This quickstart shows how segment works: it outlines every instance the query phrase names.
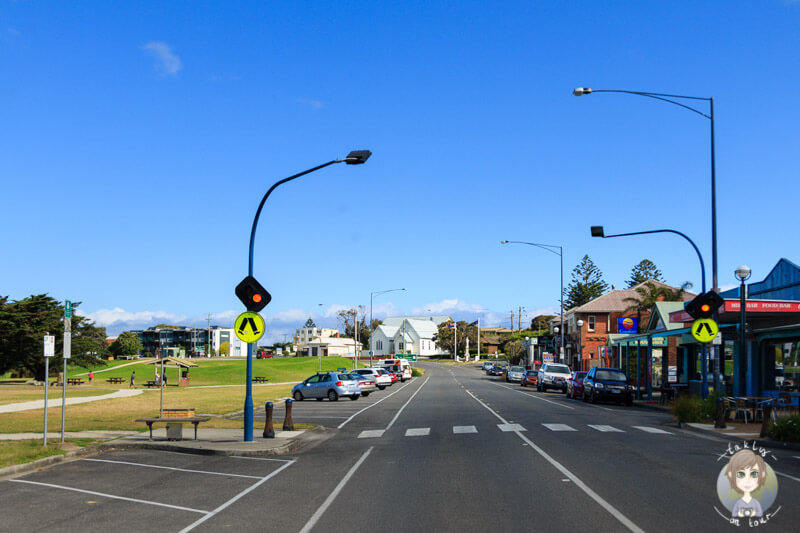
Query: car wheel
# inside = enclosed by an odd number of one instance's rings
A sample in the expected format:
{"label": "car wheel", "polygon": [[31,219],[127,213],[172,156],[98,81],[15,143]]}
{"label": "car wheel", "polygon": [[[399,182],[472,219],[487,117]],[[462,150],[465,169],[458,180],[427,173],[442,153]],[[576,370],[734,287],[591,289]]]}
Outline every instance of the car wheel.
{"label": "car wheel", "polygon": [[330,390],[327,395],[328,399],[331,401],[338,401],[339,396],[337,392],[334,390]]}
{"label": "car wheel", "polygon": [[524,381],[524,379],[521,383],[521,387],[525,387],[526,385]]}
{"label": "car wheel", "polygon": [[350,399],[353,401],[357,400],[359,397],[359,395],[352,395],[351,394]]}
{"label": "car wheel", "polygon": [[596,395],[594,391],[592,391],[591,396],[591,402],[592,404],[596,404],[597,403],[597,399]]}
{"label": "car wheel", "polygon": [[302,392],[298,390],[294,392],[293,397],[295,401],[303,401],[304,398]]}
{"label": "car wheel", "polygon": [[382,386],[378,386],[379,391],[380,390],[383,390],[387,387],[384,385]]}
{"label": "car wheel", "polygon": [[365,397],[367,397],[369,394],[369,392],[362,392],[361,395]]}

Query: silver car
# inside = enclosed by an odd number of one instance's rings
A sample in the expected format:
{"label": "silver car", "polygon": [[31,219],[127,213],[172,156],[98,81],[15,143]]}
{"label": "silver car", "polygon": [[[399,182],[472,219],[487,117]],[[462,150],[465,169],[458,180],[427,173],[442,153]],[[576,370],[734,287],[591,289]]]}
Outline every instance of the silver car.
{"label": "silver car", "polygon": [[360,373],[354,371],[349,374],[354,377],[358,381],[361,391],[361,395],[366,398],[369,394],[369,393],[377,390],[376,382],[371,376]]}
{"label": "silver car", "polygon": [[301,401],[307,398],[314,398],[320,401],[326,397],[331,401],[337,401],[340,396],[348,396],[352,400],[357,400],[361,393],[361,389],[358,380],[354,377],[347,373],[331,372],[324,372],[315,374],[302,382],[294,386],[292,390],[292,396],[295,401]]}
{"label": "silver car", "polygon": [[525,368],[521,366],[512,366],[507,369],[506,376],[506,382],[521,382],[525,374]]}

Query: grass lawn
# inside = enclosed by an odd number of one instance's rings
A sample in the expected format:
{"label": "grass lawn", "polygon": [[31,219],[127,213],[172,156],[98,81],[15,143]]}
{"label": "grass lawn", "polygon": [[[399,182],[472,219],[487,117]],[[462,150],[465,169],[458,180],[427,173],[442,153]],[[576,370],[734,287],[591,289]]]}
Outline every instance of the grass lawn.
{"label": "grass lawn", "polygon": [[[0,387],[0,405],[44,399],[44,388],[25,385],[5,385]],[[106,394],[113,391],[101,389],[77,389],[73,387],[68,387],[66,394],[68,398],[84,397]],[[50,399],[60,399],[62,396],[62,387],[50,387],[48,395]]]}
{"label": "grass lawn", "polygon": [[[41,439],[29,439],[31,440],[7,441],[0,441],[0,468],[6,467],[12,465],[30,462],[43,458],[55,455],[62,455],[67,453],[67,450],[62,450],[59,446],[59,439],[51,440],[47,447],[43,447]],[[65,441],[82,447],[95,443],[94,439],[65,439]]]}

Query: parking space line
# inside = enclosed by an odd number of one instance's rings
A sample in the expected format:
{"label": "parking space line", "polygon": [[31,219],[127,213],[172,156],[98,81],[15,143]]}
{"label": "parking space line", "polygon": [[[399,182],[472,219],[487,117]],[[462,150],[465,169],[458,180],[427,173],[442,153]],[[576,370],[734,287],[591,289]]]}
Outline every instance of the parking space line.
{"label": "parking space line", "polygon": [[171,467],[129,462],[88,458],[83,461],[99,462],[135,466],[149,468],[163,469],[183,472],[204,474],[246,478],[256,479],[260,479],[262,476],[257,476],[236,474],[232,474],[216,472],[196,470],[186,469]]}
{"label": "parking space line", "polygon": [[380,400],[361,409],[355,413],[336,428],[340,429],[343,427],[353,419],[364,411],[378,404],[403,390],[407,386],[413,382],[409,381],[410,382],[402,386],[396,391],[386,396]]}
{"label": "parking space line", "polygon": [[257,482],[250,487],[244,490],[217,508],[209,512],[204,516],[180,531],[179,533],[185,533],[193,529],[197,526],[214,516],[249,493],[254,490],[279,473],[290,466],[295,463],[295,460],[291,460]]}
{"label": "parking space line", "polygon": [[151,505],[203,514],[209,513],[209,511],[202,510],[156,502],[114,495],[70,487],[59,485],[19,479],[13,479],[9,482],[23,483],[42,486],[83,493],[101,497]]}

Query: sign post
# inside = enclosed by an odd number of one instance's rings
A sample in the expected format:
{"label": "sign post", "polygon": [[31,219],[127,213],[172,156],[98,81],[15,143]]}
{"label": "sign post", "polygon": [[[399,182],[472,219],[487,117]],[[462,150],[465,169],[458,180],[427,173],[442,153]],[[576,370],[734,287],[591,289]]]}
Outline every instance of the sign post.
{"label": "sign post", "polygon": [[64,325],[63,352],[62,397],[61,414],[61,442],[63,443],[65,439],[65,420],[66,398],[67,368],[67,361],[71,356],[71,326],[72,302],[66,299],[65,304]]}
{"label": "sign post", "polygon": [[44,407],[44,419],[43,446],[47,446],[47,435],[48,423],[47,419],[48,413],[48,400],[49,378],[49,358],[54,357],[55,337],[49,335],[49,332],[44,337],[44,348],[43,353],[45,360],[45,377],[44,386],[45,390]]}

